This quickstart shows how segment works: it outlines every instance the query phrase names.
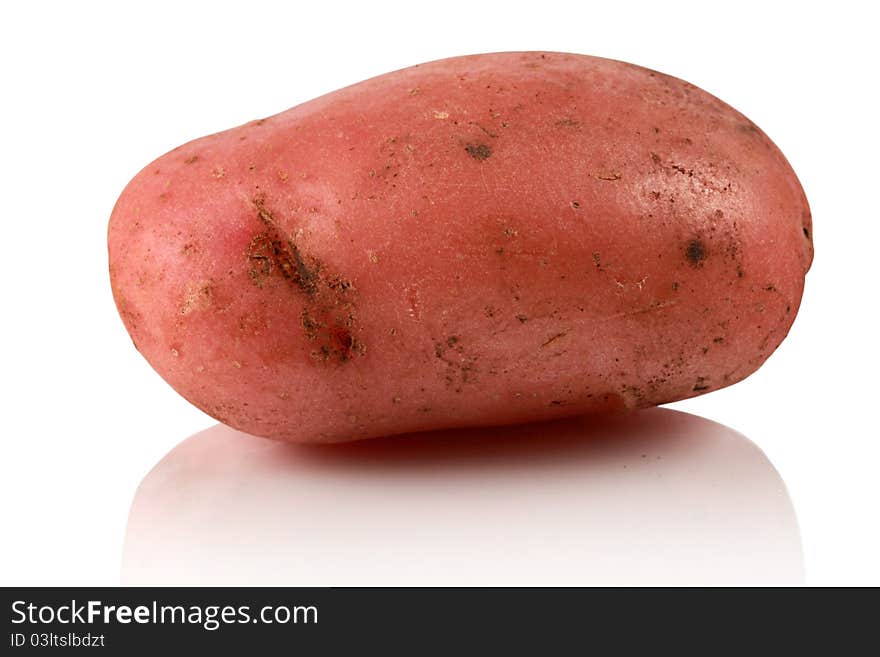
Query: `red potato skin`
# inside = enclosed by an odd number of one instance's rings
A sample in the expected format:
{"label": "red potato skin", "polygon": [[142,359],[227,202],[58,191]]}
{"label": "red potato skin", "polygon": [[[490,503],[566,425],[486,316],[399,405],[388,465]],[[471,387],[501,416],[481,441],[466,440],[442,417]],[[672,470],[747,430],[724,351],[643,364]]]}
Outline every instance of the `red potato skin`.
{"label": "red potato skin", "polygon": [[256,435],[302,442],[330,442],[449,427],[503,424],[662,404],[731,385],[755,371],[785,338],[797,311],[813,253],[811,217],[805,196],[788,162],[767,136],[742,114],[687,82],[634,65],[581,55],[530,52],[468,56],[428,63],[358,83],[271,117],[190,142],[159,158],[132,179],[113,210],[109,228],[110,275],[117,307],[138,350],[176,390],[198,407],[226,424]]}

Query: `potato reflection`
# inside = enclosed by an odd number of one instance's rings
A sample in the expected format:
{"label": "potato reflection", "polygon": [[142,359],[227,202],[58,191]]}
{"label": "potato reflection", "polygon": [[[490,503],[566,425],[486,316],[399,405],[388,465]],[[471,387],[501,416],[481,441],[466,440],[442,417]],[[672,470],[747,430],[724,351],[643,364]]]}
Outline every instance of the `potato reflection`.
{"label": "potato reflection", "polygon": [[783,483],[763,452],[736,431],[702,418],[662,408],[600,420],[583,418],[517,427],[447,431],[331,446],[294,446],[254,438],[219,425],[188,438],[169,453],[142,481],[132,505],[123,556],[123,581],[127,584],[411,585],[799,584],[803,579],[798,523]]}

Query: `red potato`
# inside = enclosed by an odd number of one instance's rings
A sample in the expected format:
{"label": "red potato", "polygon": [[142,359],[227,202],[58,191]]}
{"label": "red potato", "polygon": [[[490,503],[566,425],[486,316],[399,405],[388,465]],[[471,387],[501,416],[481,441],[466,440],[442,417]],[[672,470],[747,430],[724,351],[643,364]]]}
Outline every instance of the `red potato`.
{"label": "red potato", "polygon": [[687,82],[630,64],[579,55],[529,52],[468,56],[433,62],[367,80],[270,117],[188,143],[159,158],[136,176],[116,203],[109,226],[110,273],[116,304],[137,348],[166,380],[189,401],[226,424],[260,436],[306,442],[329,442],[448,427],[501,424],[661,404],[725,387],[753,373],[784,339],[796,314],[812,256],[810,209],[795,174],[770,139],[742,114]]}

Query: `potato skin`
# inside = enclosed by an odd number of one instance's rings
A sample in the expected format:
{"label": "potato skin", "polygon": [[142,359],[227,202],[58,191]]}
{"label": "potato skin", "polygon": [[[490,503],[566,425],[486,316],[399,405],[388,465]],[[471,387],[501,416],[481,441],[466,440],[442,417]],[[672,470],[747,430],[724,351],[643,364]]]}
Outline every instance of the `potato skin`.
{"label": "potato skin", "polygon": [[428,63],[367,80],[270,117],[188,143],[154,161],[130,182],[113,210],[109,228],[110,274],[116,304],[138,350],[180,394],[222,422],[256,435],[303,442],[330,442],[456,426],[491,425],[662,404],[731,385],[755,371],[786,336],[797,311],[813,253],[810,209],[795,174],[770,139],[742,114],[687,82],[630,64],[580,55],[530,52],[467,56]]}

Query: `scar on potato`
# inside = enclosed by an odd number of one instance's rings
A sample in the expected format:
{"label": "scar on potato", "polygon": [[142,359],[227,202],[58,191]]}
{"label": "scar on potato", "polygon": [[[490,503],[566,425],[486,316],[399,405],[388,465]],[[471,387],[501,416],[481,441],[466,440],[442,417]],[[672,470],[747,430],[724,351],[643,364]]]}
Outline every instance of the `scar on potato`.
{"label": "scar on potato", "polygon": [[329,274],[321,262],[304,254],[292,238],[284,233],[262,197],[256,197],[252,203],[265,230],[253,237],[247,249],[248,275],[257,287],[263,287],[266,281],[276,272],[285,280],[306,296],[307,303],[300,315],[300,325],[307,340],[316,344],[310,356],[314,362],[338,361],[345,362],[366,352],[366,346],[356,338],[357,321],[353,297],[356,291],[352,282],[338,275]]}

